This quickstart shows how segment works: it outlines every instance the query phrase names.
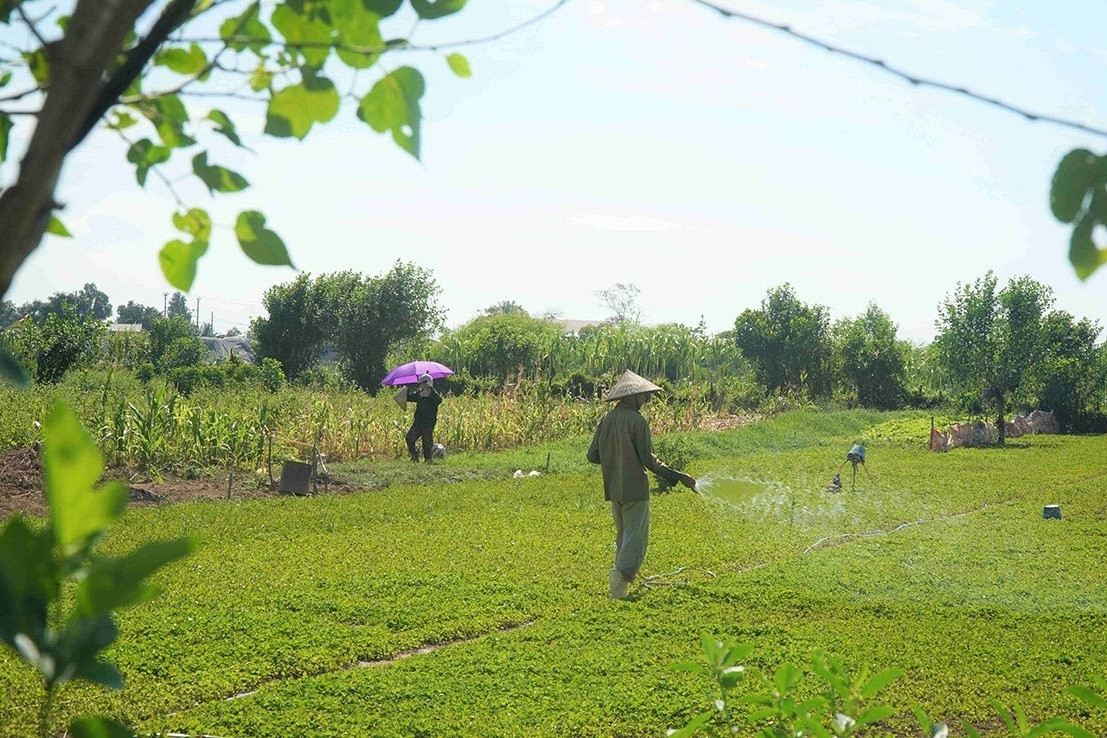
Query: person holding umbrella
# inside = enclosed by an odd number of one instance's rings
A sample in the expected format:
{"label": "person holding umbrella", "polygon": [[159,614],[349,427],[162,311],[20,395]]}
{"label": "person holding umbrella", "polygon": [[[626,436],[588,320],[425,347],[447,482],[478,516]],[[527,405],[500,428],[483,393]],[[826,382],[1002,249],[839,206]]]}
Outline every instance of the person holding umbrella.
{"label": "person holding umbrella", "polygon": [[444,397],[433,387],[433,379],[429,373],[424,373],[420,378],[414,390],[408,385],[407,392],[407,399],[416,405],[412,424],[405,438],[411,461],[416,463],[420,460],[416,442],[421,439],[423,455],[426,463],[432,463],[434,444],[433,435],[437,420],[438,409]]}
{"label": "person holding umbrella", "polygon": [[627,598],[629,585],[637,575],[645,556],[649,530],[649,482],[646,469],[674,483],[679,482],[695,492],[696,480],[691,476],[668,467],[654,455],[650,428],[640,410],[661,388],[628,369],[603,399],[618,402],[599,422],[587,454],[587,461],[601,465],[605,498],[610,503],[616,534],[615,566],[609,572],[610,597],[614,599]]}
{"label": "person holding umbrella", "polygon": [[421,360],[408,362],[392,369],[381,381],[382,386],[400,386],[401,390],[393,398],[402,409],[406,409],[406,405],[409,400],[414,402],[416,406],[413,422],[405,438],[412,462],[418,462],[420,456],[415,442],[422,438],[423,448],[423,455],[427,463],[432,463],[434,452],[433,432],[437,421],[438,408],[444,398],[433,386],[433,380],[454,374],[453,370],[447,366],[438,362]]}

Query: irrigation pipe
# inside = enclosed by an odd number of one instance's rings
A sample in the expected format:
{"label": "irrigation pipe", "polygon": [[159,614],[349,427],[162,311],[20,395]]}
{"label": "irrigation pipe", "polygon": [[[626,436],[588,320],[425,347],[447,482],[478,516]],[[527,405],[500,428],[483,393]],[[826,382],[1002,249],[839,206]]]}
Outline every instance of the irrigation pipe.
{"label": "irrigation pipe", "polygon": [[640,586],[645,587],[674,586],[681,586],[689,583],[687,577],[679,580],[673,578],[685,572],[697,571],[702,572],[709,578],[715,578],[717,574],[707,569],[698,567],[686,566],[682,566],[675,570],[670,572],[648,576],[643,578]]}

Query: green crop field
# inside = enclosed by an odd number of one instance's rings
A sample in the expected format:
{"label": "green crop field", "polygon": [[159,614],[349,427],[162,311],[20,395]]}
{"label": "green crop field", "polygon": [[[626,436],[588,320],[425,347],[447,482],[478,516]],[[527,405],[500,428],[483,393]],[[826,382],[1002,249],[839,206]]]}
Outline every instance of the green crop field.
{"label": "green crop field", "polygon": [[[718,687],[704,675],[672,668],[675,663],[701,661],[704,634],[752,646],[745,665],[751,686],[789,662],[803,669],[817,651],[838,656],[855,673],[901,667],[904,672],[878,694],[895,711],[864,735],[923,736],[914,707],[963,736],[967,722],[984,736],[1010,735],[994,705],[1023,708],[1031,722],[1064,716],[1096,735],[1107,735],[1107,715],[1065,691],[1107,676],[1107,441],[1101,436],[1033,436],[1011,439],[1005,449],[925,450],[930,419],[917,414],[807,411],[729,431],[660,436],[657,444],[680,449],[703,491],[655,494],[644,585],[627,602],[607,599],[613,532],[597,469],[583,462],[588,437],[497,453],[453,455],[412,480],[399,462],[337,464],[331,473],[351,480],[386,479],[391,469],[409,481],[358,494],[221,501],[129,510],[101,544],[106,553],[121,553],[152,540],[192,534],[199,548],[155,575],[161,595],[118,614],[120,640],[105,653],[126,678],[121,692],[79,684],[66,687],[56,708],[58,725],[82,714],[109,714],[146,732],[233,736],[659,736],[711,708]],[[33,734],[41,692],[31,670],[7,650],[0,654],[0,737]],[[866,444],[867,462],[854,476],[844,457],[854,443]],[[844,488],[834,495],[825,486],[840,470]],[[1061,505],[1062,520],[1042,518],[1048,504]],[[736,714],[741,736],[757,733]],[[515,468],[543,474],[514,479]],[[798,693],[821,688],[811,679]]]}

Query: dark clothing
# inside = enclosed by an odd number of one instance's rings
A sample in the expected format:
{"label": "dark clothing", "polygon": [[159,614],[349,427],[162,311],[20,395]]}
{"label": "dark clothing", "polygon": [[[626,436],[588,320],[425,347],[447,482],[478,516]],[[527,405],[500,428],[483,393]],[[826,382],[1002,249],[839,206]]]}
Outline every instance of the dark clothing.
{"label": "dark clothing", "polygon": [[416,404],[413,424],[420,427],[434,427],[437,420],[438,408],[444,398],[438,391],[432,388],[430,394],[425,397],[416,391],[408,390],[408,401]]}
{"label": "dark clothing", "polygon": [[646,473],[647,469],[672,482],[679,481],[679,473],[661,462],[653,453],[652,437],[647,421],[638,410],[620,403],[606,413],[599,423],[587,455],[587,461],[602,466],[605,500],[623,502],[645,500],[649,498],[649,481]]}
{"label": "dark clothing", "polygon": [[431,462],[434,444],[433,433],[437,420],[438,409],[443,399],[440,393],[432,388],[430,393],[425,397],[420,394],[409,389],[407,400],[416,404],[413,422],[405,438],[410,457],[414,461],[418,461],[419,456],[416,441],[421,439],[422,443],[424,461]]}
{"label": "dark clothing", "polygon": [[434,426],[420,426],[413,424],[407,433],[405,438],[409,452],[410,457],[412,461],[418,461],[419,455],[418,449],[416,443],[417,439],[422,439],[423,451],[423,456],[426,461],[431,461],[434,442],[433,437]]}

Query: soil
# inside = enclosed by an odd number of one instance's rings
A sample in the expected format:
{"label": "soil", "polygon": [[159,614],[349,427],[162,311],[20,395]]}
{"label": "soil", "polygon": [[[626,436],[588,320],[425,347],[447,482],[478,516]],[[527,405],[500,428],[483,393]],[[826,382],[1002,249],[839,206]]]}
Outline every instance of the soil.
{"label": "soil", "polygon": [[[154,479],[123,469],[107,471],[103,479],[120,479],[128,486],[130,498],[128,503],[132,506],[165,505],[202,499],[227,499],[229,492],[232,499],[276,497],[281,493],[268,486],[266,478],[261,486],[253,475],[229,478],[185,479],[169,477]],[[37,448],[27,447],[0,451],[0,524],[16,512],[36,516],[47,515],[47,508],[42,477],[41,454]],[[342,491],[340,482],[335,481],[328,487],[331,492]]]}

